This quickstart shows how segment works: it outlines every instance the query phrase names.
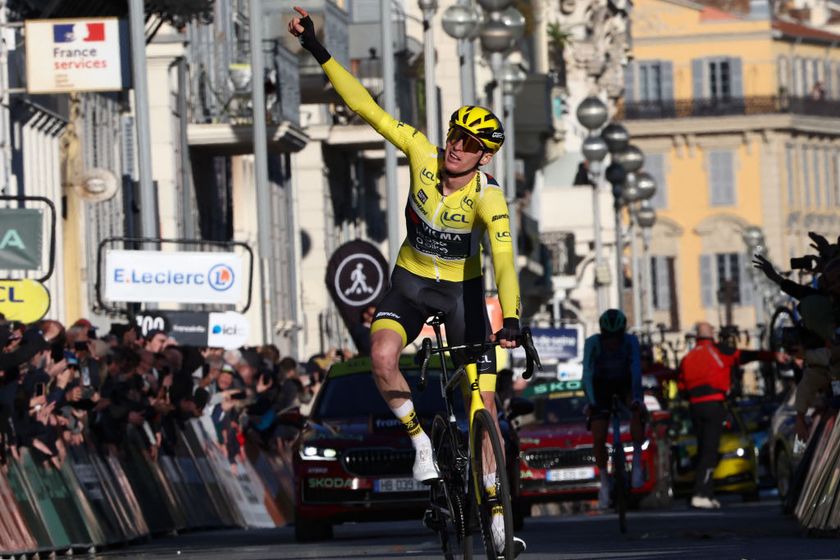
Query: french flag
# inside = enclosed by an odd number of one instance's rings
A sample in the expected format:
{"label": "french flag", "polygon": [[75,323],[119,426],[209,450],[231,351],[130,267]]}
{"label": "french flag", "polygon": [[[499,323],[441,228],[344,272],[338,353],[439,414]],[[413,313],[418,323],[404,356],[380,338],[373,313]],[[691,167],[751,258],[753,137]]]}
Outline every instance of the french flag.
{"label": "french flag", "polygon": [[99,23],[75,24],[53,24],[54,43],[70,43],[80,40],[84,42],[101,42],[105,41],[105,25],[103,21]]}

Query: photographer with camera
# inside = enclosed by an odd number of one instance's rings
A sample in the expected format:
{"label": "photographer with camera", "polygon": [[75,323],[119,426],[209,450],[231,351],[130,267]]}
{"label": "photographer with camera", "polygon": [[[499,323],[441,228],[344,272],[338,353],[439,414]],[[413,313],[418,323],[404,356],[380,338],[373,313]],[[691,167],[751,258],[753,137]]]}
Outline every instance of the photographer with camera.
{"label": "photographer with camera", "polygon": [[809,231],[813,247],[818,250],[819,256],[810,255],[791,259],[791,268],[820,274],[815,286],[804,285],[782,277],[775,269],[768,259],[760,255],[755,255],[753,264],[783,291],[800,302],[798,308],[803,320],[796,326],[799,342],[803,350],[804,364],[801,381],[797,385],[794,407],[796,412],[795,429],[797,436],[803,441],[807,440],[808,430],[805,420],[807,410],[816,404],[818,395],[829,392],[832,379],[832,363],[840,361],[840,356],[832,359],[832,345],[836,348],[834,332],[840,316],[840,264],[838,244],[830,245],[823,236]]}

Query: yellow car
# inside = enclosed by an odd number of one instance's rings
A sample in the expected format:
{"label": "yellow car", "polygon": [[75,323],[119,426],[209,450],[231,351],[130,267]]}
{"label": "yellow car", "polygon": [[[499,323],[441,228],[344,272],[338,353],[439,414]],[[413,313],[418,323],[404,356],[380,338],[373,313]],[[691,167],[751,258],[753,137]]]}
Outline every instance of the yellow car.
{"label": "yellow car", "polygon": [[[713,474],[715,493],[740,493],[744,501],[753,501],[758,499],[758,486],[757,463],[754,445],[739,415],[727,404],[727,415],[723,423],[723,430],[719,446],[719,462]],[[672,463],[674,492],[679,495],[690,495],[693,491],[697,450],[697,444],[687,403],[677,402],[671,407],[672,424],[669,430],[672,442]]]}

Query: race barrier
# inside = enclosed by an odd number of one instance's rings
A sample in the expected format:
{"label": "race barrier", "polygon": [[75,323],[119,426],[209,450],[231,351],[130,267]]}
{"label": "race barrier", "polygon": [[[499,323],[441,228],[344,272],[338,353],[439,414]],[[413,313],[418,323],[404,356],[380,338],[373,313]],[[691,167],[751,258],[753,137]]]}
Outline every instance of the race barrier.
{"label": "race barrier", "polygon": [[[812,431],[807,448],[794,479],[794,490],[798,492],[798,500],[793,511],[801,526],[807,533],[815,536],[840,534],[840,424],[837,420],[837,412],[820,419]],[[801,488],[796,486],[797,480],[801,477]]]}
{"label": "race barrier", "polygon": [[90,552],[112,545],[135,542],[181,531],[222,527],[267,528],[282,526],[293,520],[293,485],[290,452],[269,453],[248,441],[245,454],[231,463],[216,443],[209,437],[196,419],[176,430],[174,441],[168,441],[168,453],[161,453],[154,459],[145,447],[142,433],[131,428],[120,446],[96,446],[91,443],[67,447],[64,460],[39,462],[27,448],[20,449],[19,455],[0,467],[0,555]]}

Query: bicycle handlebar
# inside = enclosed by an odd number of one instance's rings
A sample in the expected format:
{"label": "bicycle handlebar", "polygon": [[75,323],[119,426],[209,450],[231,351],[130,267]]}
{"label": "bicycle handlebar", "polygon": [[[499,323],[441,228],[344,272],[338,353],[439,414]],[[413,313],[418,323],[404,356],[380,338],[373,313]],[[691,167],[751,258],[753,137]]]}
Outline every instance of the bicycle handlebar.
{"label": "bicycle handlebar", "polygon": [[[499,341],[490,341],[452,346],[434,348],[431,338],[424,338],[421,344],[421,349],[417,352],[416,361],[420,363],[421,374],[417,389],[422,392],[426,388],[427,380],[427,371],[432,353],[442,354],[444,352],[460,351],[475,352],[483,351],[498,345]],[[542,366],[538,353],[533,344],[530,328],[524,326],[517,340],[526,353],[526,368],[522,375],[523,379],[531,379],[535,369],[541,372]]]}

